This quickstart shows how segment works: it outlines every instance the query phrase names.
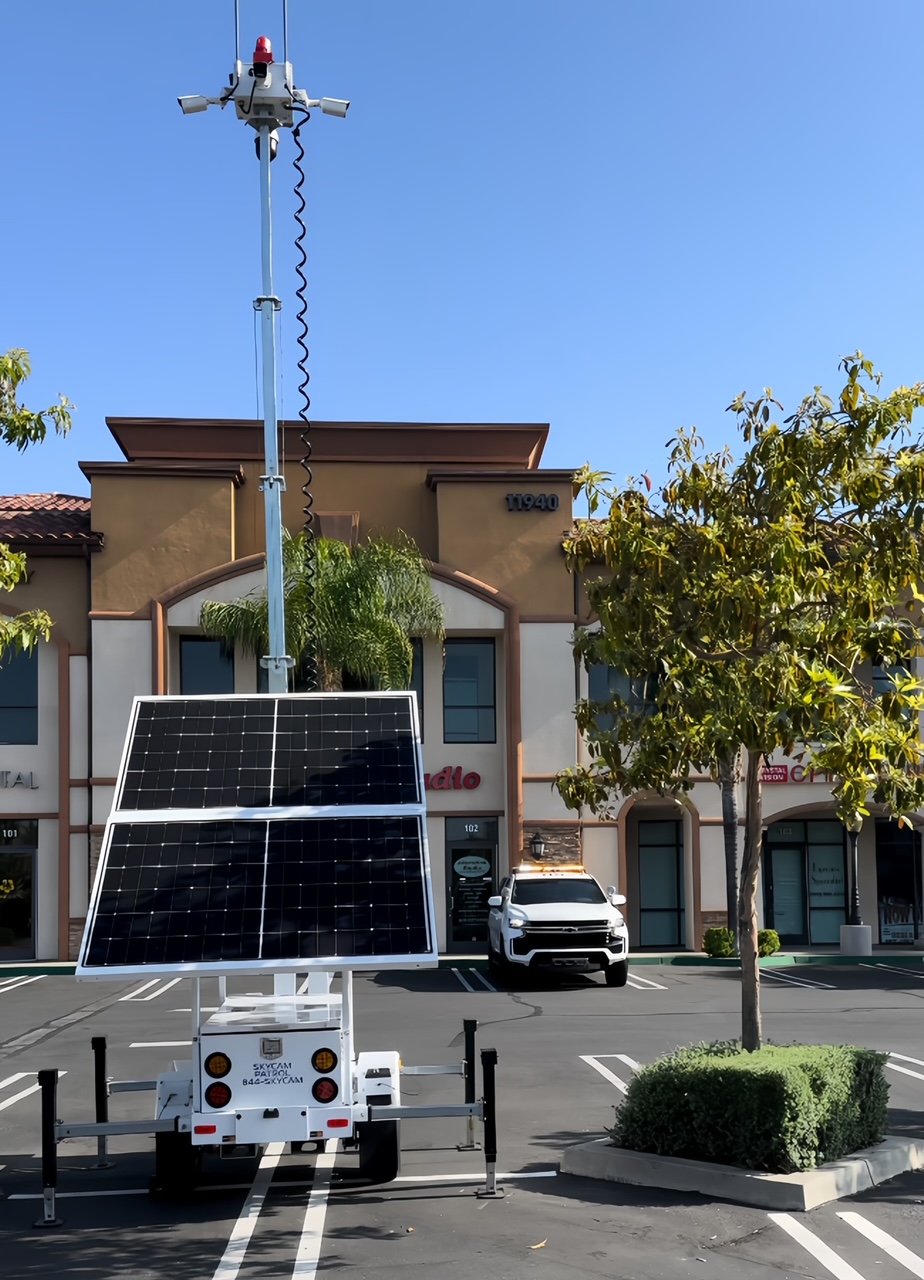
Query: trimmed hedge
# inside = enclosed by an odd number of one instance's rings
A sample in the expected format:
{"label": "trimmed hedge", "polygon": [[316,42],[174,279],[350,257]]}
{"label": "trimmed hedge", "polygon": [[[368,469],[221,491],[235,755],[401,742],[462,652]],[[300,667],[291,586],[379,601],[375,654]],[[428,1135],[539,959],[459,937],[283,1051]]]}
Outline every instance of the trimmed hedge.
{"label": "trimmed hedge", "polygon": [[767,1046],[755,1053],[745,1053],[737,1043],[725,1042],[677,1050],[643,1068],[633,1077],[611,1133],[616,1145],[634,1150],[734,1165],[770,1172],[788,1173],[812,1168],[880,1142],[886,1130],[888,1087],[883,1068],[888,1056],[868,1049],[844,1046]]}
{"label": "trimmed hedge", "polygon": [[[722,927],[712,927],[704,932],[703,949],[711,958],[728,958],[735,955],[735,936],[732,930]],[[771,955],[780,950],[781,944],[778,932],[769,928],[758,932],[758,954],[763,957]]]}
{"label": "trimmed hedge", "polygon": [[762,957],[770,956],[780,950],[781,946],[781,941],[778,932],[772,929],[763,929],[758,932],[758,954]]}

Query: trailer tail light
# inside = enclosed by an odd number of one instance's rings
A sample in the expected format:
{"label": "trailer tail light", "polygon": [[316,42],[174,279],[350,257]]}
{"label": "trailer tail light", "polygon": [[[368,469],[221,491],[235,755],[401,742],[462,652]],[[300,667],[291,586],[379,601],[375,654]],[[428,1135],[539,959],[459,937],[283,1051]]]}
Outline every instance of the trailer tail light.
{"label": "trailer tail light", "polygon": [[327,1048],[323,1048],[316,1051],[313,1055],[311,1060],[311,1064],[314,1070],[320,1073],[330,1073],[338,1066],[338,1058],[336,1054],[333,1050]]}
{"label": "trailer tail light", "polygon": [[339,1090],[336,1082],[328,1077],[324,1077],[316,1081],[312,1087],[312,1094],[315,1100],[320,1103],[330,1103],[337,1097]]}
{"label": "trailer tail light", "polygon": [[225,1053],[217,1052],[209,1055],[204,1062],[204,1070],[211,1077],[216,1079],[221,1078],[229,1074],[232,1065],[230,1060]]}
{"label": "trailer tail light", "polygon": [[232,1095],[231,1090],[227,1084],[221,1083],[214,1083],[205,1090],[204,1097],[206,1102],[209,1106],[217,1109],[226,1107],[230,1102]]}
{"label": "trailer tail light", "polygon": [[194,1128],[194,1134],[213,1134],[217,1132],[217,1125],[196,1125]]}
{"label": "trailer tail light", "polygon": [[344,1128],[349,1127],[350,1122],[349,1119],[343,1118],[337,1118],[327,1121],[327,1128]]}

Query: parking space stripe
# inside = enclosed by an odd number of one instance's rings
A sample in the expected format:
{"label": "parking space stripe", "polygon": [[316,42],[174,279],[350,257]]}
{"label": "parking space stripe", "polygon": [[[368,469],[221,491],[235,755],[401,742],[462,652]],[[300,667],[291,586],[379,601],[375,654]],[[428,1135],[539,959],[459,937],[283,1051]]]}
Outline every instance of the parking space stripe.
{"label": "parking space stripe", "polygon": [[890,1057],[897,1059],[904,1062],[910,1062],[920,1066],[924,1067],[924,1060],[920,1060],[912,1057],[895,1052],[890,1052]]}
{"label": "parking space stripe", "polygon": [[864,1280],[863,1276],[841,1257],[823,1241],[789,1214],[770,1212],[768,1217],[775,1222],[832,1274],[839,1280]]}
{"label": "parking space stripe", "polygon": [[628,1091],[628,1084],[600,1063],[594,1055],[579,1055],[581,1061],[586,1063],[624,1094]]}
{"label": "parking space stripe", "polygon": [[[640,989],[650,989],[667,990],[668,988],[664,985],[647,978],[639,974],[632,973],[627,980],[629,984]],[[645,984],[640,987],[639,984]]]}
{"label": "parking space stripe", "polygon": [[924,1280],[924,1260],[884,1231],[858,1213],[850,1211],[838,1211],[836,1215],[864,1236],[920,1279]]}
{"label": "parking space stripe", "polygon": [[265,1200],[266,1194],[285,1146],[283,1142],[275,1142],[268,1145],[262,1158],[248,1197],[234,1226],[223,1255],[213,1275],[213,1280],[233,1280],[238,1274]]}
{"label": "parking space stripe", "polygon": [[762,968],[761,973],[761,981],[768,978],[774,979],[787,985],[797,986],[812,989],[837,990],[833,984],[824,983],[817,980],[799,977],[789,974],[783,975]]}
{"label": "parking space stripe", "polygon": [[910,969],[877,962],[868,964],[861,962],[859,967],[880,970],[885,970],[906,976],[924,980],[924,972],[915,972]]}
{"label": "parking space stripe", "polygon": [[497,988],[484,976],[480,970],[475,969],[470,971],[484,986],[487,990],[497,993]]}
{"label": "parking space stripe", "polygon": [[[37,1083],[13,1095],[9,1098],[0,1103],[0,1112],[12,1106],[19,1101],[39,1091],[40,1085]],[[66,1075],[67,1071],[63,1070],[58,1072],[59,1079]]]}
{"label": "parking space stripe", "polygon": [[145,991],[156,985],[161,980],[156,978],[146,982],[134,990],[119,998],[119,1002],[131,1001],[135,999]]}
{"label": "parking space stripe", "polygon": [[885,1064],[887,1068],[899,1073],[922,1080],[924,1080],[924,1073],[918,1072],[889,1061]]}
{"label": "parking space stripe", "polygon": [[[485,1182],[485,1173],[464,1173],[456,1174],[448,1173],[446,1174],[404,1175],[393,1179],[394,1183],[409,1184],[435,1183],[450,1184],[477,1182]],[[558,1170],[553,1170],[497,1173],[496,1177],[498,1182],[506,1181],[558,1177]]]}
{"label": "parking space stripe", "polygon": [[162,995],[180,982],[183,978],[179,977],[170,981],[148,994],[141,997],[141,1001],[149,1001]]}
{"label": "parking space stripe", "polygon": [[455,976],[463,987],[469,992],[474,993],[475,989],[470,985],[459,969],[453,968],[451,971]]}
{"label": "parking space stripe", "polygon": [[316,1180],[309,1195],[292,1275],[303,1280],[314,1280],[319,1262],[332,1173],[339,1143],[333,1142],[329,1150],[319,1154],[315,1166]]}
{"label": "parking space stripe", "polygon": [[24,1078],[31,1073],[19,1072],[13,1075],[8,1077],[0,1082],[0,1090]]}
{"label": "parking space stripe", "polygon": [[636,1061],[627,1055],[621,1054],[616,1054],[615,1057],[633,1070],[636,1071],[640,1069],[640,1064]]}
{"label": "parking space stripe", "polygon": [[0,995],[6,994],[10,991],[40,980],[46,975],[36,975],[29,977],[19,977],[11,980],[0,989]]}

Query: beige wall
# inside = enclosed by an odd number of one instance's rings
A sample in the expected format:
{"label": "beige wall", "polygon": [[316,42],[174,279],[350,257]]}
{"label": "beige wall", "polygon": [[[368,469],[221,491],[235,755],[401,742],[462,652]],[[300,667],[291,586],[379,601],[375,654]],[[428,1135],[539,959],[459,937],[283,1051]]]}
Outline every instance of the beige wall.
{"label": "beige wall", "polygon": [[[95,777],[115,777],[122,757],[133,699],[136,694],[150,694],[152,690],[152,639],[150,621],[118,620],[94,620],[92,627],[94,672],[93,689],[93,769]],[[108,816],[111,799],[111,788],[94,788],[94,811],[91,821],[98,824],[105,821]]]}
{"label": "beige wall", "polygon": [[105,546],[93,559],[93,611],[131,613],[148,608],[150,601],[179,583],[235,558],[232,481],[226,478],[149,475],[96,475],[93,480],[93,526],[105,534]]}
{"label": "beige wall", "polygon": [[[439,560],[512,596],[525,614],[571,617],[574,606],[572,579],[567,572],[560,543],[562,533],[570,524],[571,496],[569,483],[543,481],[540,474],[536,479],[472,484],[442,480],[438,484]],[[536,494],[557,493],[560,504],[558,511],[508,512],[505,495],[510,491]]]}
{"label": "beige wall", "polygon": [[10,595],[3,595],[3,612],[22,612],[34,609],[42,609],[49,613],[53,620],[55,637],[67,641],[72,651],[78,653],[86,653],[88,629],[87,615],[89,608],[89,572],[86,560],[78,555],[56,557],[27,550],[28,581],[18,585]]}

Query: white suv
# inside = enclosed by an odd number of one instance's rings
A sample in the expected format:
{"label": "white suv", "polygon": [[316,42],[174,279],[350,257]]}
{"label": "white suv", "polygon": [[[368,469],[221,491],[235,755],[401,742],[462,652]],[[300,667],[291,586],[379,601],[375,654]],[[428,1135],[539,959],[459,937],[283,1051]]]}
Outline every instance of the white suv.
{"label": "white suv", "polygon": [[604,892],[597,880],[580,866],[527,864],[517,868],[502,881],[500,894],[488,899],[488,961],[491,969],[501,975],[511,973],[514,966],[585,972],[603,970],[607,985],[624,986],[628,976],[628,930],[619,907],[627,900],[611,886]]}

